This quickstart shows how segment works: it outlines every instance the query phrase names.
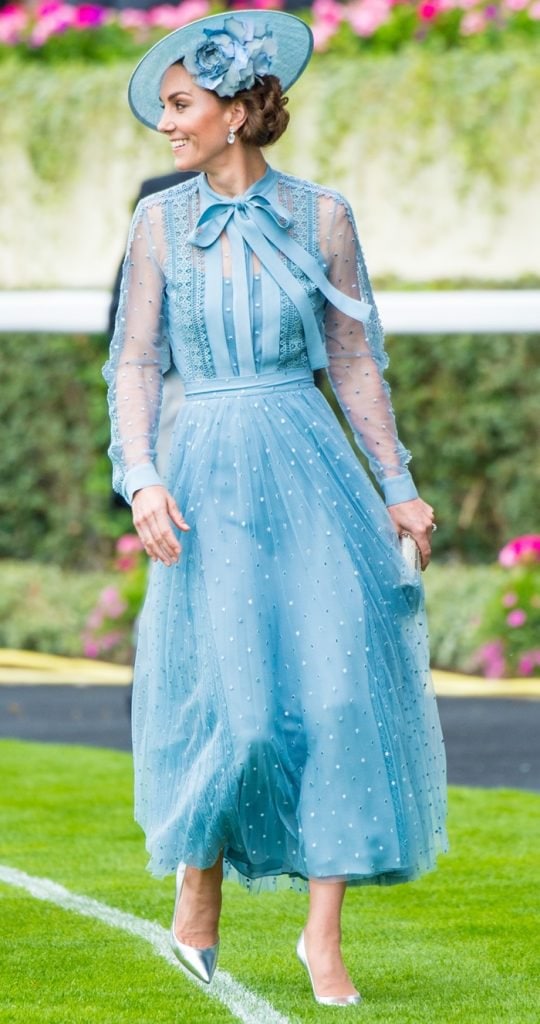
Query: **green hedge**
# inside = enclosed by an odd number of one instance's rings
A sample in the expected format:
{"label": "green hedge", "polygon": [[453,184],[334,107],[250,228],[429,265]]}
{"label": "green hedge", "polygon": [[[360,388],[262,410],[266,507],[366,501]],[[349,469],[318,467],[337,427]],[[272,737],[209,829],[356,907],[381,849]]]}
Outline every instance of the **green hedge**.
{"label": "green hedge", "polygon": [[[514,535],[538,530],[538,496],[540,485],[538,395],[540,391],[539,337],[519,335],[400,337],[386,340],[391,359],[389,374],[402,441],[415,453],[411,467],[423,496],[435,506],[440,529],[435,537],[438,556],[492,561],[503,543]],[[113,507],[110,488],[110,467],[106,456],[108,429],[104,383],[99,372],[107,353],[103,337],[36,335],[3,336],[0,340],[0,375],[3,381],[5,417],[4,442],[0,450],[0,557],[30,558],[72,566],[99,566],[112,549],[112,540],[130,527],[129,512]]]}
{"label": "green hedge", "polygon": [[4,560],[0,564],[2,583],[0,590],[0,647],[35,651],[79,658],[83,653],[81,638],[86,619],[95,604],[100,591],[109,584],[115,583],[117,574],[109,570],[80,572],[31,561]]}
{"label": "green hedge", "polygon": [[[294,13],[309,22],[316,33],[322,29],[325,34],[340,8],[341,22],[335,21],[324,45],[318,44],[312,60],[324,60],[329,55],[360,60],[370,53],[383,54],[397,52],[408,46],[424,50],[437,57],[452,49],[468,50],[475,54],[504,50],[509,46],[533,44],[540,36],[540,25],[534,11],[534,0],[523,0],[520,5],[491,0],[475,0],[473,16],[480,22],[472,31],[467,26],[469,4],[461,3],[453,5],[431,4],[431,13],[425,13],[426,5],[415,0],[394,0],[375,27],[361,32],[355,27],[354,10],[347,5],[333,4],[333,10],[321,11],[310,9],[309,4]],[[80,18],[86,5],[78,3],[71,6],[73,20],[70,26],[65,18],[42,38],[48,12],[42,16],[40,9],[46,5],[22,4],[26,14],[26,23],[1,35],[7,42],[0,43],[0,61],[9,60],[15,53],[22,61],[56,65],[76,60],[84,60],[91,64],[113,63],[121,58],[138,59],[167,32],[185,23],[185,16],[171,21],[170,17],[159,17],[160,5],[137,11],[140,22],[137,28],[123,25],[123,12],[109,8],[105,18]],[[230,5],[214,1],[207,11],[200,10],[197,17],[226,10]]]}
{"label": "green hedge", "polygon": [[[479,181],[490,186],[480,196],[480,203],[499,202],[501,189],[529,187],[536,181],[540,144],[538,95],[540,88],[540,38],[522,46],[516,42],[501,51],[475,52],[474,48],[437,53],[410,43],[400,52],[318,54],[291,93],[292,127],[272,150],[285,170],[337,186],[351,177],[351,166],[356,168],[354,177],[359,198],[365,193],[364,163],[380,159],[382,154],[398,162],[402,180],[408,180],[431,163],[450,162],[455,186],[466,197]],[[134,62],[120,55],[113,63],[101,65],[75,60],[52,66],[40,60],[29,62],[13,54],[0,63],[0,97],[4,106],[0,129],[2,147],[22,160],[21,167],[32,170],[37,202],[55,209],[59,198],[58,188],[89,177],[103,179],[103,159],[121,168],[126,184],[141,172],[143,153],[148,153],[148,173],[170,166],[170,155],[162,143],[128,115],[125,93]],[[118,203],[119,192],[111,190],[112,201]],[[103,193],[102,216],[109,200]],[[92,147],[83,144],[91,132]]]}
{"label": "green hedge", "polygon": [[[0,647],[31,650],[68,656],[82,656],[81,636],[87,616],[93,607],[102,588],[118,582],[118,575],[111,571],[80,573],[38,563],[6,560],[0,564],[3,585],[0,591]],[[470,655],[477,644],[474,634],[478,618],[491,593],[503,577],[505,571],[495,566],[448,566],[434,562],[424,575],[431,643],[432,663],[435,667],[465,671],[470,671]]]}
{"label": "green hedge", "polygon": [[522,533],[539,532],[538,496],[540,492],[540,420],[537,401],[540,393],[539,335],[407,336],[388,340],[391,362],[388,377],[392,387],[400,434],[414,456],[411,466],[423,496],[435,506],[439,530],[436,535],[436,551],[475,560],[493,559],[507,539]]}
{"label": "green hedge", "polygon": [[108,428],[105,404],[105,385],[99,371],[106,358],[105,341],[99,337],[29,334],[0,337],[0,376],[3,382],[4,438],[0,453],[0,557],[33,558],[65,565],[90,566],[99,563],[111,551],[111,540],[129,528],[131,518],[127,512],[112,509],[109,464],[106,455]]}

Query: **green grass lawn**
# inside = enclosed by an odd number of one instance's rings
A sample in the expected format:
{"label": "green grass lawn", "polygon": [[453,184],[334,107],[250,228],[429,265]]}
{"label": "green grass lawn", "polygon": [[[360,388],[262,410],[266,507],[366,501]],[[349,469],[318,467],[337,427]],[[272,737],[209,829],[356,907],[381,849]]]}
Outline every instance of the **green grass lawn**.
{"label": "green grass lawn", "polygon": [[[231,883],[225,883],[219,966],[294,1022],[322,1022],[341,1014],[372,1024],[533,1024],[539,1020],[537,978],[538,942],[535,926],[540,884],[538,854],[540,798],[528,792],[456,788],[450,789],[450,853],[440,858],[438,870],[415,883],[386,888],[370,887],[348,891],[344,914],[345,954],[352,975],[364,997],[363,1005],[345,1011],[315,1006],[307,980],[294,955],[294,945],[304,919],[307,897],[291,892],[253,896]],[[174,879],[155,881],[145,870],[146,856],[142,834],[132,820],[130,756],[97,749],[1,741],[2,791],[0,814],[0,863],[58,882],[72,890],[168,927],[172,911]],[[144,940],[36,899],[6,884],[0,884],[1,914],[0,1013],[2,1024],[187,1024],[230,1024],[237,1018],[159,957]]]}

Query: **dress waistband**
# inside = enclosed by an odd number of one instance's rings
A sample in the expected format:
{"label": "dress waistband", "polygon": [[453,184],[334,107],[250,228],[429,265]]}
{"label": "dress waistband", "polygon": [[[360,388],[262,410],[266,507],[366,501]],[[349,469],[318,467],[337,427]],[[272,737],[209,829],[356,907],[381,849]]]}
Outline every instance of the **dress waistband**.
{"label": "dress waistband", "polygon": [[231,393],[238,397],[250,395],[256,392],[265,392],[277,390],[289,390],[314,386],[313,372],[305,369],[296,369],[289,372],[277,372],[252,375],[233,376],[225,378],[208,378],[185,382],[185,399],[222,397],[224,394]]}

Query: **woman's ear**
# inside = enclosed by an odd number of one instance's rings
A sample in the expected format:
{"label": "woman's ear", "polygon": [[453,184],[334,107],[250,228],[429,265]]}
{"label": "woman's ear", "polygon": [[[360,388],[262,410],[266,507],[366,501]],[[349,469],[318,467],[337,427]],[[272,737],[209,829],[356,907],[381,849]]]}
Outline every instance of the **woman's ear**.
{"label": "woman's ear", "polygon": [[236,132],[245,122],[247,118],[247,109],[241,101],[233,101],[229,109],[229,126]]}

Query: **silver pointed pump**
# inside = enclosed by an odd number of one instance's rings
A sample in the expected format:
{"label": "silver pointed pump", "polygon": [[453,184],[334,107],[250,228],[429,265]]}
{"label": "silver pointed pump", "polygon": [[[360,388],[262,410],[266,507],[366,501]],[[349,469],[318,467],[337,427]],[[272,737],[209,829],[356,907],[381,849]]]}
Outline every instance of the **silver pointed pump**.
{"label": "silver pointed pump", "polygon": [[175,925],[176,915],[181,895],[186,869],[186,865],[181,862],[178,866],[176,876],[176,893],[170,937],[171,948],[182,965],[199,979],[206,984],[210,984],[216,968],[219,948],[219,942],[207,948],[199,948],[187,945],[179,941],[175,933]]}
{"label": "silver pointed pump", "polygon": [[353,994],[346,996],[320,996],[316,994],[314,983],[305,948],[304,931],[302,931],[297,944],[296,950],[298,958],[305,968],[308,974],[311,984],[314,998],[317,1003],[323,1005],[330,1005],[343,1006],[358,1005],[361,1001],[361,997],[360,993]]}

